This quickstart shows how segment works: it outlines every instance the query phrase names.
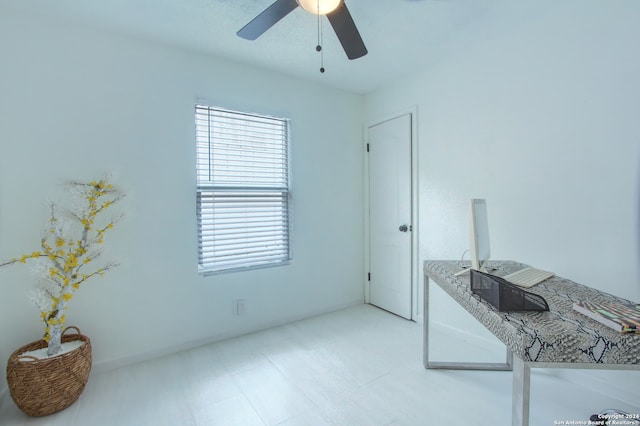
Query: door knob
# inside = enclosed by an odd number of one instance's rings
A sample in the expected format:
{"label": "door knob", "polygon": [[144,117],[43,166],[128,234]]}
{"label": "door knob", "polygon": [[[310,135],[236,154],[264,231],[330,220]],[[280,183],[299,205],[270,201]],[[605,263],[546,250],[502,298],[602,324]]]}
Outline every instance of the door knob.
{"label": "door knob", "polygon": [[406,225],[401,225],[399,228],[400,231],[403,232],[407,232],[408,230],[408,226]]}

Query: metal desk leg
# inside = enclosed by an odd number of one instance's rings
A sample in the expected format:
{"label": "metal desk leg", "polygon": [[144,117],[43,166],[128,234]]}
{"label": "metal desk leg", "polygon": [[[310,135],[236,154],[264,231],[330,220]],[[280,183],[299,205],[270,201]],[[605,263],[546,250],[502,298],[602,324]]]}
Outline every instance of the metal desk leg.
{"label": "metal desk leg", "polygon": [[529,421],[530,386],[530,366],[518,357],[516,356],[513,360],[513,378],[512,401],[512,426],[529,426]]}
{"label": "metal desk leg", "polygon": [[506,348],[506,358],[505,363],[490,363],[468,362],[429,362],[429,347],[428,343],[429,331],[429,309],[428,304],[429,296],[429,278],[425,274],[424,279],[424,293],[423,302],[424,300],[423,313],[424,322],[423,329],[423,363],[425,368],[430,369],[447,369],[470,370],[510,371],[512,370],[512,362],[513,356],[509,348]]}

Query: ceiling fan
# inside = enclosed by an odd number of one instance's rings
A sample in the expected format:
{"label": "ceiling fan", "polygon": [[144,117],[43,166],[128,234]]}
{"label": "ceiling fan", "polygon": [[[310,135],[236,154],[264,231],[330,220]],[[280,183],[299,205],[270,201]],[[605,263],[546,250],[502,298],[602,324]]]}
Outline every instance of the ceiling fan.
{"label": "ceiling fan", "polygon": [[336,34],[348,58],[352,60],[362,57],[368,53],[363,41],[347,7],[344,0],[277,0],[236,33],[237,35],[248,40],[255,40],[279,21],[299,6],[311,13],[318,15],[326,15]]}

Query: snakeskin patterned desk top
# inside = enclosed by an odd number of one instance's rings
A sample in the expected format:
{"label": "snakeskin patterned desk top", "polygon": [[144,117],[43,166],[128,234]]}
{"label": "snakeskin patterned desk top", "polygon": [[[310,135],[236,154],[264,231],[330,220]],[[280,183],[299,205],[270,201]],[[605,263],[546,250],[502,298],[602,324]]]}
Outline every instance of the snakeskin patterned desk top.
{"label": "snakeskin patterned desk top", "polygon": [[[527,290],[543,297],[549,305],[549,312],[500,312],[471,292],[468,273],[457,277],[453,275],[461,269],[461,265],[468,266],[468,262],[452,261],[424,261],[424,274],[437,284],[499,339],[516,355],[526,362],[603,364],[640,364],[640,335],[622,334],[603,325],[573,310],[572,306],[573,302],[587,300],[596,302],[611,301],[625,303],[630,302],[607,293],[555,276]],[[495,275],[502,276],[528,266],[521,263],[510,261],[490,261],[487,267],[496,269],[489,272]]]}

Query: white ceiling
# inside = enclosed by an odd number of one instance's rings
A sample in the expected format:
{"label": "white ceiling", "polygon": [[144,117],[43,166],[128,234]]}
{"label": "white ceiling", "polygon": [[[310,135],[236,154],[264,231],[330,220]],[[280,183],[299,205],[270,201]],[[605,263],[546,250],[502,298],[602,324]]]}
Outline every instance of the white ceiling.
{"label": "white ceiling", "polygon": [[110,30],[203,52],[254,66],[276,71],[359,93],[367,93],[388,82],[435,63],[474,28],[494,12],[501,0],[345,0],[369,52],[365,57],[351,61],[346,56],[326,18],[322,18],[325,74],[320,73],[320,54],[315,51],[318,36],[317,17],[298,8],[255,41],[247,41],[235,35],[238,30],[271,4],[275,0],[0,0],[0,4],[61,19],[80,22],[84,25]]}

